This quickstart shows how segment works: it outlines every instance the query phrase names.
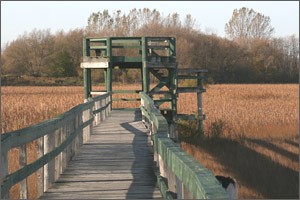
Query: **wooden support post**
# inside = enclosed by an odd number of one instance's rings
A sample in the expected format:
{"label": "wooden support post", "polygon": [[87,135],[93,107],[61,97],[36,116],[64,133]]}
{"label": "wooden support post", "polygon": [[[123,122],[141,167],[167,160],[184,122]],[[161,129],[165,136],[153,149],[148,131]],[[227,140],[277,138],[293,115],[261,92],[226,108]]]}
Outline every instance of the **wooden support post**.
{"label": "wooden support post", "polygon": [[[101,120],[101,111],[100,113],[96,113],[94,117],[95,117],[94,122],[94,126],[95,126],[99,124],[100,124]],[[94,104],[94,110],[97,110],[101,108],[101,99],[100,101],[96,101]]]}
{"label": "wooden support post", "polygon": [[147,94],[150,90],[149,71],[147,67],[147,39],[146,37],[142,37],[142,70],[143,86],[143,91]]}
{"label": "wooden support post", "polygon": [[[50,188],[52,184],[55,180],[55,159],[53,159],[44,166],[44,191],[47,191],[48,188]],[[44,136],[44,154],[46,154],[52,150],[54,150],[53,149],[55,145],[55,140],[54,133],[51,133]]]}
{"label": "wooden support post", "polygon": [[112,90],[112,66],[109,62],[109,65],[107,69],[106,76],[106,90],[107,92],[111,92]]}
{"label": "wooden support post", "polygon": [[[72,153],[73,141],[72,143],[68,145],[66,149],[66,153],[67,163],[72,159]],[[71,121],[66,125],[66,137],[67,139],[70,135],[72,131],[74,124],[73,126],[74,121],[75,120]]]}
{"label": "wooden support post", "polygon": [[[76,138],[78,138],[78,144],[76,148],[76,153],[81,146],[82,146],[83,142],[83,129],[82,129],[80,130],[79,131],[79,132]],[[83,124],[82,113],[79,113],[77,116],[77,125],[76,129],[77,129]]]}
{"label": "wooden support post", "polygon": [[[89,140],[93,126],[93,123],[89,124],[91,125],[86,126],[83,130],[83,144],[84,144]],[[87,121],[91,118],[93,114],[92,113],[92,108],[90,108],[82,112],[82,123],[86,122]]]}
{"label": "wooden support post", "polygon": [[169,126],[169,137],[175,142],[179,141],[178,140],[178,132],[176,126],[176,124],[175,123],[171,123]]}
{"label": "wooden support post", "polygon": [[[102,112],[96,114],[97,118],[96,124],[94,125],[99,125],[100,124],[102,120],[101,121],[101,117],[102,113],[101,115]],[[100,109],[101,107],[101,100],[99,101],[97,101],[97,109]]]}
{"label": "wooden support post", "polygon": [[[202,91],[201,91],[203,88],[203,80],[201,79],[197,79],[197,86],[199,90],[200,88],[200,92],[197,92],[197,100],[198,112],[199,120],[199,124],[198,126],[199,130],[203,130],[203,121],[202,117],[203,113],[202,106]],[[199,71],[197,74],[198,78],[199,77],[202,75]]]}
{"label": "wooden support post", "polygon": [[[105,112],[105,120],[106,118],[109,114],[109,110],[110,112],[109,107],[106,107],[104,114]],[[104,102],[103,106],[107,105],[109,101],[109,99],[107,96],[104,100]]]}
{"label": "wooden support post", "polygon": [[183,192],[184,190],[183,186],[184,188],[184,186],[180,180],[179,180],[177,176],[176,177],[176,187],[177,199],[186,199],[184,196]]}
{"label": "wooden support post", "polygon": [[83,69],[84,85],[84,96],[86,102],[87,100],[90,96],[89,85],[88,70],[89,69],[85,68]]}
{"label": "wooden support post", "polygon": [[[58,180],[59,177],[61,173],[61,153],[59,154],[55,157],[55,170],[54,177],[55,181]],[[56,148],[60,145],[61,141],[61,130],[60,128],[56,130],[54,134],[55,140],[55,148]]]}
{"label": "wooden support post", "polygon": [[[27,162],[27,157],[26,144],[19,146],[19,162],[20,168],[22,168],[26,166]],[[20,181],[20,199],[27,199],[28,197],[28,191],[27,178],[23,179],[25,180]]]}
{"label": "wooden support post", "polygon": [[[91,69],[85,68],[83,70],[84,86],[84,95],[86,101],[90,96],[91,88]],[[83,57],[87,57],[90,56],[90,40],[85,38],[83,38]]]}
{"label": "wooden support post", "polygon": [[111,38],[108,38],[107,41],[107,52],[108,64],[108,68],[106,70],[106,88],[107,92],[111,92],[112,90],[112,67],[111,60],[112,54],[112,50],[111,45],[112,47]]}
{"label": "wooden support post", "polygon": [[[37,171],[37,198],[38,198],[43,194],[45,190],[44,189],[44,167],[42,167],[38,170]],[[38,148],[38,153],[37,157],[38,159],[42,157],[44,154],[44,138],[42,137],[37,140]]]}
{"label": "wooden support post", "polygon": [[[78,146],[78,135],[73,139],[72,143],[71,152],[71,159],[73,159],[73,158],[76,154],[76,153]],[[75,134],[73,133],[77,130],[78,124],[78,115],[76,115],[76,116],[72,122],[72,125],[70,127],[70,134]]]}
{"label": "wooden support post", "polygon": [[[82,133],[82,137],[83,141],[82,139],[82,144],[86,143],[89,137],[89,126],[88,126],[84,128],[83,129]],[[82,117],[81,115],[82,120],[82,124],[83,123],[88,120],[87,110],[86,110],[82,112]]]}
{"label": "wooden support post", "polygon": [[[143,63],[142,66],[140,69],[141,79],[144,80],[144,79],[143,70],[144,72],[143,67]],[[142,91],[145,91],[144,84],[142,81]]]}
{"label": "wooden support post", "polygon": [[168,178],[167,173],[167,166],[165,166],[165,164],[161,156],[158,154],[158,162],[160,174],[161,176],[166,178],[167,179]]}
{"label": "wooden support post", "polygon": [[[93,130],[93,123],[89,123],[91,124],[88,126],[88,132],[89,130],[88,135],[88,139],[89,141],[91,134],[92,136]],[[87,120],[90,120],[93,116],[93,108],[92,107],[88,109],[87,112],[88,117]]]}
{"label": "wooden support post", "polygon": [[168,181],[168,187],[169,191],[174,192],[172,193],[177,193],[176,177],[176,175],[170,170],[172,169],[167,168],[167,167],[165,164],[166,168],[166,172],[168,173],[166,173]]}
{"label": "wooden support post", "polygon": [[[156,163],[157,167],[159,167],[159,156],[157,148],[157,143],[153,142],[154,153],[153,157],[154,155],[154,160]],[[146,128],[150,129],[150,138],[152,134],[153,135],[157,133],[156,130],[156,128],[153,122],[152,121],[150,125],[148,121],[146,122],[148,123],[146,123],[148,127]]]}
{"label": "wooden support post", "polygon": [[[67,147],[62,151],[61,156],[61,166],[60,173],[63,173],[67,166],[67,150],[68,148]],[[64,142],[66,140],[67,136],[67,128],[66,126],[68,125],[63,125],[61,129],[61,142]]]}
{"label": "wooden support post", "polygon": [[[100,112],[100,121],[104,121],[105,119],[105,114],[106,110],[104,110]],[[100,103],[100,108],[104,106],[106,101],[105,99],[101,99],[99,103]]]}
{"label": "wooden support post", "polygon": [[105,98],[105,102],[104,106],[108,105],[105,110],[105,114],[107,118],[112,109],[112,103],[108,103],[112,101],[112,95],[111,94],[109,95]]}
{"label": "wooden support post", "polygon": [[176,69],[172,69],[172,85],[171,89],[172,95],[172,121],[176,121],[175,120],[177,113],[177,69],[175,68]]}

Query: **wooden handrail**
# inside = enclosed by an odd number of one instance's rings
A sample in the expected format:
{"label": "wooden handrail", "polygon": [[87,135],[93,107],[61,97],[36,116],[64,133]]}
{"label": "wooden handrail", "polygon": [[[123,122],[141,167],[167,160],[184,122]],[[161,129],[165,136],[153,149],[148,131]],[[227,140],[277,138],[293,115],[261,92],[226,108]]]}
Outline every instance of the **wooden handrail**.
{"label": "wooden handrail", "polygon": [[[153,100],[148,95],[141,91],[141,109],[144,123],[150,132],[153,143],[154,153],[154,160],[157,166],[157,175],[158,185],[164,198],[167,199],[173,198],[184,199],[228,199],[228,195],[222,186],[215,177],[212,172],[198,162],[189,155],[176,143],[169,137],[169,133],[167,121],[156,107]],[[166,178],[167,183],[163,182]]]}
{"label": "wooden handrail", "polygon": [[[107,93],[96,97],[91,98],[86,102],[75,107],[57,117],[29,127],[7,133],[1,135],[1,181],[1,198],[9,198],[9,189],[14,185],[21,182],[20,198],[27,198],[27,177],[36,172],[38,173],[39,181],[38,196],[41,196],[44,191],[46,191],[65,169],[68,161],[75,155],[79,147],[87,141],[92,131],[92,127],[104,120],[111,110],[111,106],[112,102],[111,93]],[[8,175],[8,152],[10,149],[19,147],[20,155],[20,169]],[[38,154],[38,159],[28,165],[26,162],[26,144],[33,141],[37,141],[39,151]]]}

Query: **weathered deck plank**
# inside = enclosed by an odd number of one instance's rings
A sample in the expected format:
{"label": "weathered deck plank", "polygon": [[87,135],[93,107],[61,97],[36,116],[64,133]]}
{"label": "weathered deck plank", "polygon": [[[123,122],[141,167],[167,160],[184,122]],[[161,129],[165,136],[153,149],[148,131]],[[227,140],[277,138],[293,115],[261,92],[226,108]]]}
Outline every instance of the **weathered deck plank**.
{"label": "weathered deck plank", "polygon": [[141,121],[141,114],[137,111],[112,111],[109,117],[98,126],[94,127],[93,134],[87,144],[83,145],[78,154],[68,165],[65,171],[55,183],[41,198],[54,199],[140,199],[149,199],[153,198],[158,199],[162,199],[159,189],[155,186],[156,180],[153,171],[153,154],[149,145],[149,138],[146,133],[148,132],[144,127]]}

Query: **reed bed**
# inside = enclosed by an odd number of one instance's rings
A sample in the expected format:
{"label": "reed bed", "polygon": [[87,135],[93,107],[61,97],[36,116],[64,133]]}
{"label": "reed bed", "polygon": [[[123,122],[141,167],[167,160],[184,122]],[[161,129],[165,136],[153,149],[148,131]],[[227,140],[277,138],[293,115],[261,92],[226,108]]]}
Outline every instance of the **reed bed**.
{"label": "reed bed", "polygon": [[[205,137],[194,144],[182,142],[182,147],[205,166],[216,174],[232,176],[239,182],[239,198],[298,198],[299,190],[299,170],[298,113],[298,85],[289,84],[283,85],[257,85],[211,85],[207,87],[207,92],[203,94],[203,109],[207,117],[204,123],[205,131]],[[56,116],[83,102],[83,87],[2,87],[2,114],[2,132],[7,132],[26,127]],[[197,110],[196,94],[180,94],[178,100],[178,113],[195,114]],[[18,169],[18,149],[10,150],[9,167],[10,173]],[[126,102],[114,102],[113,107],[139,107],[139,102],[124,101]],[[141,85],[115,85],[112,89],[123,90],[141,90]],[[36,198],[34,175],[29,180],[30,189],[29,198]],[[28,146],[28,162],[35,159],[34,142]],[[11,189],[11,198],[18,198],[18,185]],[[104,86],[94,86],[92,90],[103,90]],[[125,95],[130,98],[139,98],[138,94]],[[186,128],[180,135],[192,134]],[[115,94],[113,98],[123,98],[124,94]]]}
{"label": "reed bed", "polygon": [[[298,128],[299,106],[298,102],[299,98],[298,89],[298,85],[212,85],[207,88],[207,92],[203,94],[203,109],[207,116],[204,125],[204,137],[193,138],[193,140],[185,139],[195,135],[194,126],[193,122],[187,125],[191,126],[181,130],[180,134],[186,141],[181,143],[183,149],[184,149],[201,163],[216,174],[234,177],[238,183],[239,198],[294,198],[299,199],[299,141]],[[180,96],[178,102],[179,112],[191,114],[196,112],[197,108],[192,102],[196,102],[196,94],[185,94]]]}

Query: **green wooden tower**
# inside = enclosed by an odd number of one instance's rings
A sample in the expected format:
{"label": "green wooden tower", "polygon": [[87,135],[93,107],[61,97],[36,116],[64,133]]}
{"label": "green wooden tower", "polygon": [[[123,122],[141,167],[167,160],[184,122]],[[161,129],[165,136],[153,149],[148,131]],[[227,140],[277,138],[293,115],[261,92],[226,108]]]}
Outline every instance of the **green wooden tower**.
{"label": "green wooden tower", "polygon": [[[105,37],[101,38],[83,38],[83,62],[80,64],[84,71],[84,78],[85,100],[102,92],[123,93],[138,93],[142,91],[152,97],[155,103],[167,120],[171,123],[181,117],[188,117],[184,115],[177,114],[177,103],[178,93],[185,92],[197,92],[198,96],[198,112],[201,128],[204,117],[202,110],[202,98],[201,94],[206,90],[203,87],[202,81],[204,77],[203,74],[207,70],[193,69],[177,69],[176,54],[176,39],[173,37]],[[112,76],[114,68],[123,69],[131,68],[140,69],[142,80],[142,90],[113,91],[112,86]],[[106,87],[106,91],[92,91],[91,69],[104,69],[105,83]],[[178,87],[178,79],[197,79],[198,87]],[[154,82],[149,79],[156,79],[154,86],[149,83]],[[122,99],[125,100],[140,100],[138,99]]]}

